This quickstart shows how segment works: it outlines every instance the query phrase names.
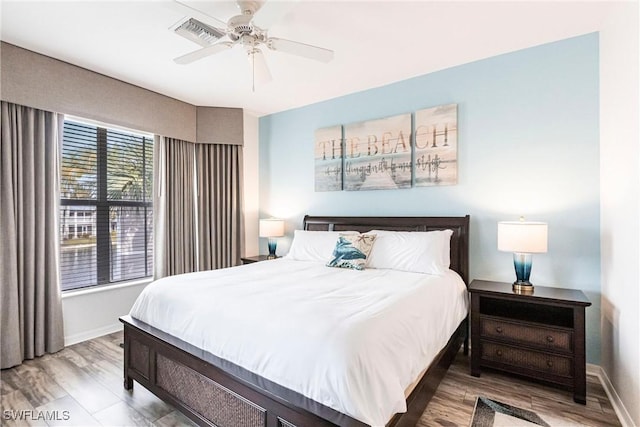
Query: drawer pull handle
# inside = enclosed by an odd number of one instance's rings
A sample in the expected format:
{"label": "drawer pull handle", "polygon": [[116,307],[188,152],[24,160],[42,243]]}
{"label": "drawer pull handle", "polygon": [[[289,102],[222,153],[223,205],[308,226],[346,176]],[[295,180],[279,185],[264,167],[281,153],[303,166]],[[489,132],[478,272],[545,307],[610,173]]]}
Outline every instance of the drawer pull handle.
{"label": "drawer pull handle", "polygon": [[552,343],[554,342],[554,340],[553,336],[547,336],[547,342]]}
{"label": "drawer pull handle", "polygon": [[503,331],[502,327],[499,326],[495,328],[495,331],[500,334],[500,333],[504,332]]}
{"label": "drawer pull handle", "polygon": [[553,362],[551,360],[547,360],[547,365],[549,368],[553,367]]}
{"label": "drawer pull handle", "polygon": [[502,356],[502,350],[498,349],[496,351],[496,355],[500,357]]}

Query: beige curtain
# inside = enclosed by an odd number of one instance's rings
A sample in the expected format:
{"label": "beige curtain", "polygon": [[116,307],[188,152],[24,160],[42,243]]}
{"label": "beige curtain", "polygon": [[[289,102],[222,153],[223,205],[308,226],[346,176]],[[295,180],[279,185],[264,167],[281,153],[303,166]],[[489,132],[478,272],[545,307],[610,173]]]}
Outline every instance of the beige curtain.
{"label": "beige curtain", "polygon": [[244,241],[242,194],[242,146],[225,144],[196,144],[196,151],[198,239],[198,258],[199,270],[208,270],[233,266],[240,264]]}
{"label": "beige curtain", "polygon": [[195,230],[194,185],[194,144],[189,142],[165,137],[156,136],[154,146],[154,278],[158,279],[167,276],[196,271],[197,269]]}
{"label": "beige curtain", "polygon": [[3,369],[20,364],[24,360],[61,350],[64,346],[64,341],[59,272],[59,240],[57,219],[59,212],[59,171],[62,123],[63,116],[1,101],[0,201],[0,364]]}

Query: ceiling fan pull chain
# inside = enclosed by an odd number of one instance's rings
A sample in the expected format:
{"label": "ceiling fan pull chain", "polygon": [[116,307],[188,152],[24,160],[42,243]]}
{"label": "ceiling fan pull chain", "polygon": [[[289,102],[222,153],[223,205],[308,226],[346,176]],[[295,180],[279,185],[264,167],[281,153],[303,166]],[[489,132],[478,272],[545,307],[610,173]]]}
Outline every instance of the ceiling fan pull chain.
{"label": "ceiling fan pull chain", "polygon": [[252,71],[252,92],[256,93],[255,92],[255,53],[253,49],[251,53]]}

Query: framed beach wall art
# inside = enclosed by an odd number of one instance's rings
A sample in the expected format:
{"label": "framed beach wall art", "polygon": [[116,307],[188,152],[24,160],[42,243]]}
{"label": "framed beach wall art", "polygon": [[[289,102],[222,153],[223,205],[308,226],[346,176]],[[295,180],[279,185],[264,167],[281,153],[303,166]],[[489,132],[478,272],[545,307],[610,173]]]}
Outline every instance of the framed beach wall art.
{"label": "framed beach wall art", "polygon": [[429,186],[452,185],[457,184],[457,150],[458,146],[457,131],[457,104],[450,104],[416,111],[415,116],[415,131],[414,144],[415,154],[414,158],[415,180],[415,186]]}
{"label": "framed beach wall art", "polygon": [[344,189],[352,191],[410,188],[412,176],[411,171],[412,166],[411,157],[411,113],[391,117],[345,125],[344,134],[345,143],[344,148]]}
{"label": "framed beach wall art", "polygon": [[328,127],[315,130],[314,148],[315,170],[315,192],[340,191],[343,189],[343,162],[342,125]]}

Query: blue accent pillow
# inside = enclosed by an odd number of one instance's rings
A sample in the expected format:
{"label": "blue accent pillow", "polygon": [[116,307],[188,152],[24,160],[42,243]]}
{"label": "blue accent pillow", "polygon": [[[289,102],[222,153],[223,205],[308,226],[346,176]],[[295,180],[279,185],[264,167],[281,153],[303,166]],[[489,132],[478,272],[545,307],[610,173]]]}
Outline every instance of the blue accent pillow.
{"label": "blue accent pillow", "polygon": [[370,234],[340,234],[333,253],[332,258],[326,265],[330,267],[346,268],[358,270],[364,270],[366,262],[375,241],[376,235]]}

